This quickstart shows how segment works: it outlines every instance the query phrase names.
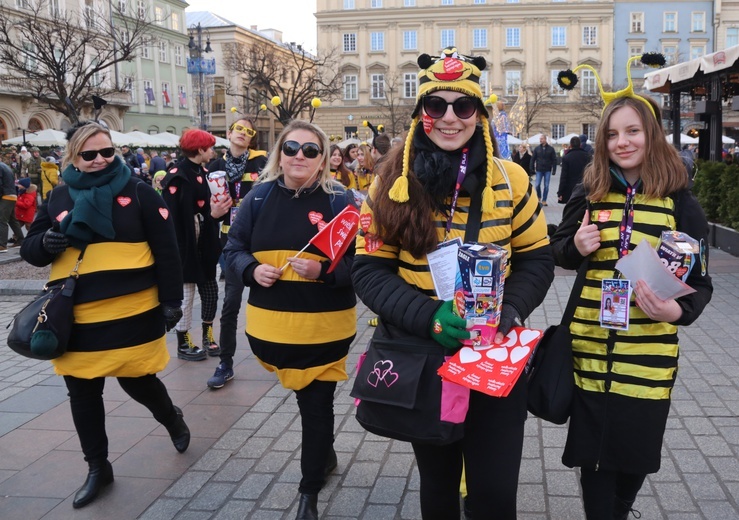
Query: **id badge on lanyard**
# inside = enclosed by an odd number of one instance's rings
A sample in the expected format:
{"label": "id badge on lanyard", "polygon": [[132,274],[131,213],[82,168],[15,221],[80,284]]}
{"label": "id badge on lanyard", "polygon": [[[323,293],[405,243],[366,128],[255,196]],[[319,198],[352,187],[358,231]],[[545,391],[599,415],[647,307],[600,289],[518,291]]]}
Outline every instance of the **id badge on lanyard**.
{"label": "id badge on lanyard", "polygon": [[604,328],[622,330],[628,330],[629,326],[629,321],[630,299],[632,289],[629,280],[617,279],[602,279],[601,284],[600,325]]}

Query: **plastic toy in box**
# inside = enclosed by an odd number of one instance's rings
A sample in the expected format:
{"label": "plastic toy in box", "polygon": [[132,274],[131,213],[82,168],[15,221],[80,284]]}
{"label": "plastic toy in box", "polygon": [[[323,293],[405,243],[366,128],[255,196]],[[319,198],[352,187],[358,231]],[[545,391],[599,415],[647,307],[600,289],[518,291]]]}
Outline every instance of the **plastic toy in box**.
{"label": "plastic toy in box", "polygon": [[683,232],[675,231],[664,231],[661,235],[661,239],[657,249],[658,256],[667,269],[679,279],[685,282],[691,270],[695,263],[699,258],[700,250],[700,246],[699,242]]}
{"label": "plastic toy in box", "polygon": [[499,325],[507,260],[507,250],[490,243],[466,243],[459,248],[457,256],[459,267],[455,283],[455,312],[469,323],[467,328],[472,332],[472,339],[461,341],[466,346],[488,346],[492,344]]}

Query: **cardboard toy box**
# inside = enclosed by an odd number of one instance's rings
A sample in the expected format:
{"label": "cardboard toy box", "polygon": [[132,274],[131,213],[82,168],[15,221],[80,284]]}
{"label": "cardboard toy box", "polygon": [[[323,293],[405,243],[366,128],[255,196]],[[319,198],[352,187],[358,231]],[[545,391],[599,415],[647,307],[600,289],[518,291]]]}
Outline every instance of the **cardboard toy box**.
{"label": "cardboard toy box", "polygon": [[492,344],[499,325],[507,260],[507,250],[490,243],[466,243],[460,247],[457,255],[459,267],[455,284],[455,312],[468,321],[468,329],[472,331],[472,339],[461,341],[466,346],[488,346]]}
{"label": "cardboard toy box", "polygon": [[661,239],[657,249],[658,256],[667,269],[678,278],[684,282],[686,281],[690,272],[699,256],[700,250],[699,242],[685,233],[677,231],[664,231],[661,235]]}

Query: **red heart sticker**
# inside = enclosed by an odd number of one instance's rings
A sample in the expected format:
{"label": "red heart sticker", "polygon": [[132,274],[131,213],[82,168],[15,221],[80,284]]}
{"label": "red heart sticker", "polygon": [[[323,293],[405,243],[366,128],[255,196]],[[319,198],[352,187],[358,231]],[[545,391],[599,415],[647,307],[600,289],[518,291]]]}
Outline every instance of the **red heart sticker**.
{"label": "red heart sticker", "polygon": [[168,191],[169,189],[170,194],[174,195],[177,191],[177,186],[169,186]]}
{"label": "red heart sticker", "polygon": [[202,169],[207,173],[209,170],[204,166],[202,166]]}
{"label": "red heart sticker", "polygon": [[203,183],[203,179],[202,176],[198,175],[196,178],[199,183],[201,184]]}
{"label": "red heart sticker", "polygon": [[426,134],[430,134],[433,128],[433,122],[434,122],[433,118],[432,118],[426,114],[425,113],[422,117],[423,128]]}
{"label": "red heart sticker", "polygon": [[68,212],[66,209],[59,214],[57,215],[56,219],[59,223],[60,222],[67,216]]}
{"label": "red heart sticker", "polygon": [[169,214],[169,212],[167,208],[159,208],[159,210],[158,210],[163,219],[165,220],[168,218]]}
{"label": "red heart sticker", "polygon": [[384,243],[377,235],[369,233],[365,235],[365,251],[370,254],[374,252],[380,248]]}
{"label": "red heart sticker", "polygon": [[610,218],[611,214],[611,210],[605,210],[603,211],[599,211],[598,216],[598,221],[601,222],[607,222]]}
{"label": "red heart sticker", "polygon": [[204,206],[205,202],[205,200],[198,200],[196,202],[198,206],[198,207],[202,208]]}
{"label": "red heart sticker", "polygon": [[125,197],[121,196],[116,199],[119,204],[123,207],[125,207],[131,203],[131,198],[129,197]]}
{"label": "red heart sticker", "polygon": [[311,211],[308,215],[309,221],[314,225],[323,220],[323,216],[320,212]]}
{"label": "red heart sticker", "polygon": [[443,62],[443,68],[446,73],[461,72],[464,68],[464,64],[459,60],[455,58],[446,58]]}
{"label": "red heart sticker", "polygon": [[372,214],[368,213],[367,213],[360,215],[360,221],[361,229],[366,233],[369,229],[372,224]]}
{"label": "red heart sticker", "polygon": [[252,181],[256,181],[258,179],[259,173],[255,172],[249,174]]}
{"label": "red heart sticker", "polygon": [[675,274],[678,278],[682,279],[682,278],[688,271],[688,267],[683,266],[676,269]]}
{"label": "red heart sticker", "polygon": [[318,222],[317,225],[319,231],[323,230],[327,225],[327,223],[322,220]]}

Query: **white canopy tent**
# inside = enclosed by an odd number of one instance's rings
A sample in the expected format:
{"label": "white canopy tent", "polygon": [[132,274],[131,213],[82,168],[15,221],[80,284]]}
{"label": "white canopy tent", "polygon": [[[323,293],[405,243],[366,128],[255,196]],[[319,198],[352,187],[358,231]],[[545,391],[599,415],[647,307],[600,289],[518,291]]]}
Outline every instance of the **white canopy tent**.
{"label": "white canopy tent", "polygon": [[[35,132],[26,132],[25,137],[25,141],[29,144],[33,146],[49,147],[50,146],[66,146],[66,133],[64,132],[50,129],[46,129]],[[23,136],[17,136],[3,141],[3,144],[8,145],[23,145]]]}
{"label": "white canopy tent", "polygon": [[[539,133],[538,133],[533,136],[529,137],[526,141],[529,145],[536,145],[540,144],[540,138],[545,134]],[[551,146],[552,142],[553,141],[549,140],[547,141]]]}
{"label": "white canopy tent", "polygon": [[349,138],[338,143],[338,145],[342,150],[348,146],[349,144],[353,144],[358,145],[362,142],[358,139],[356,138]]}
{"label": "white canopy tent", "polygon": [[[681,145],[690,144],[696,144],[700,141],[699,140],[698,138],[694,138],[685,134],[680,134],[680,143]],[[672,134],[668,134],[667,133],[666,138],[668,142],[672,142],[673,138]]]}
{"label": "white canopy tent", "polygon": [[215,146],[229,148],[230,146],[230,141],[227,139],[221,137],[215,136],[216,142]]}
{"label": "white canopy tent", "polygon": [[133,131],[125,134],[129,139],[129,145],[132,147],[152,147],[171,146],[168,142],[157,136],[138,131]]}
{"label": "white canopy tent", "polygon": [[572,138],[575,137],[579,137],[580,134],[572,133],[571,133],[553,141],[555,142],[553,143],[562,145],[566,144],[569,145]]}
{"label": "white canopy tent", "polygon": [[508,144],[511,145],[519,145],[523,143],[524,142],[520,139],[512,135],[508,135],[507,140]]}
{"label": "white canopy tent", "polygon": [[180,136],[172,133],[166,132],[162,132],[157,134],[153,134],[153,137],[160,139],[168,144],[168,146],[176,147],[180,145],[179,144]]}
{"label": "white canopy tent", "polygon": [[722,143],[727,144],[734,144],[735,142],[736,141],[732,138],[724,135],[722,135]]}

